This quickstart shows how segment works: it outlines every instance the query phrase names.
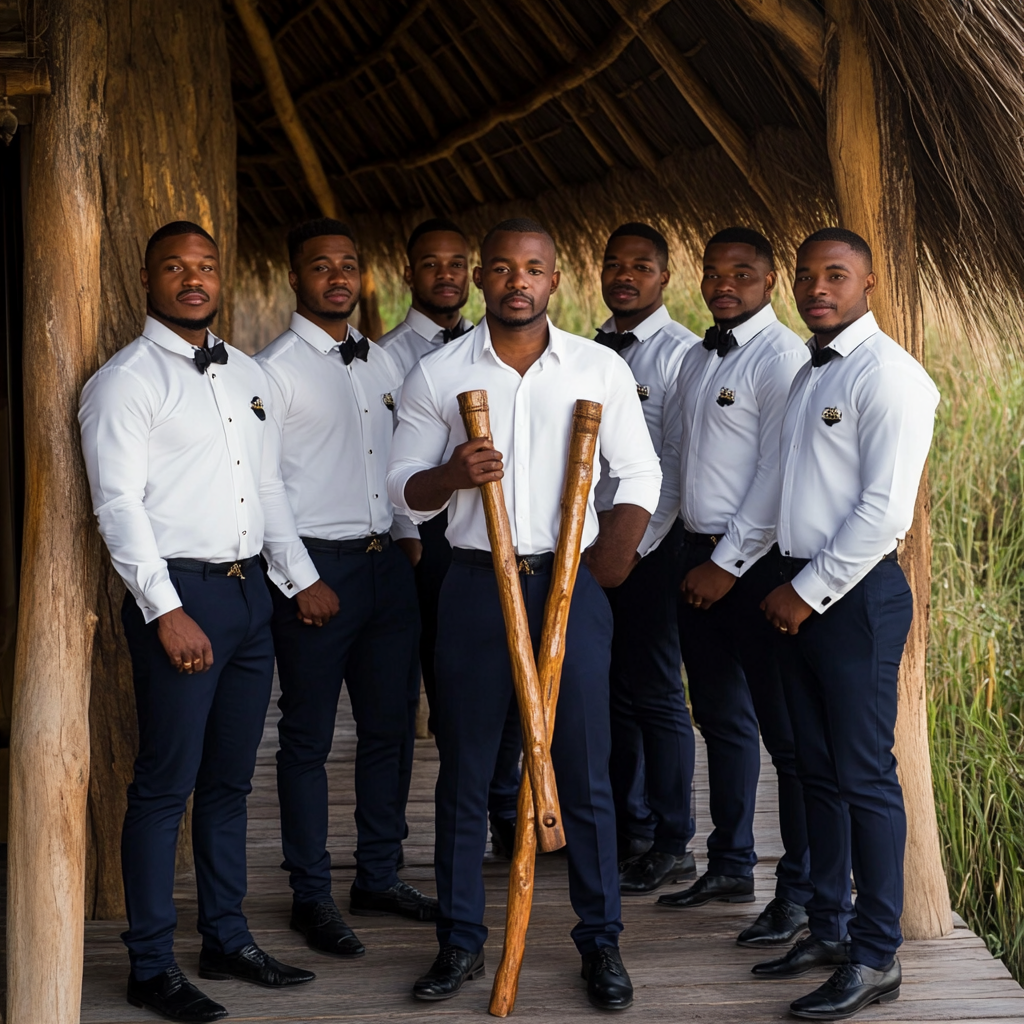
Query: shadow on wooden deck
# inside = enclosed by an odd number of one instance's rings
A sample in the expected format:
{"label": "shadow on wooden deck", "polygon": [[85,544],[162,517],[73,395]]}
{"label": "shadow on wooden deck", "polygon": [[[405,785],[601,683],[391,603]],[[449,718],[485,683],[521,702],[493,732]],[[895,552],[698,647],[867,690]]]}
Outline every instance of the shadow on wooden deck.
{"label": "shadow on wooden deck", "polygon": [[[245,908],[257,942],[282,960],[316,970],[318,980],[295,991],[273,992],[234,982],[200,982],[207,992],[230,1009],[230,1020],[307,1024],[357,1021],[486,1020],[491,978],[500,955],[508,864],[490,859],[484,864],[488,893],[488,978],[469,983],[456,999],[438,1004],[417,1003],[410,995],[411,982],[428,967],[436,950],[433,927],[389,918],[348,918],[369,950],[364,958],[351,964],[316,956],[288,926],[290,895],[281,863],[274,768],[277,709],[272,703],[249,806],[249,895]],[[624,900],[623,956],[636,988],[635,1006],[622,1019],[649,1022],[760,1022],[788,1019],[787,1003],[825,979],[825,971],[790,982],[756,981],[749,969],[763,954],[736,947],[734,937],[773,893],[775,859],[782,853],[776,823],[774,773],[765,758],[755,830],[760,861],[756,871],[758,904],[742,906],[716,905],[682,913],[654,908],[655,896]],[[1024,992],[974,934],[962,926],[946,939],[905,944],[900,954],[905,976],[900,1000],[864,1011],[857,1021],[986,1021],[990,1024],[1024,1020]],[[587,1004],[577,955],[568,934],[576,920],[568,903],[565,858],[546,856],[538,864],[535,904],[514,1019],[550,1024],[596,1019],[601,1015]],[[124,922],[88,922],[86,932],[82,1024],[141,1024],[159,1019],[129,1006],[123,996],[129,961],[119,938]],[[354,733],[347,702],[343,697],[329,773],[331,792],[330,842],[335,864],[335,896],[344,913],[354,872],[353,773]],[[410,831],[403,878],[432,893],[433,793],[437,756],[432,741],[419,741],[408,815]],[[194,881],[182,876],[177,887],[179,918],[176,952],[182,968],[197,981],[198,939]],[[696,851],[699,871],[708,827],[706,765],[698,743]]]}

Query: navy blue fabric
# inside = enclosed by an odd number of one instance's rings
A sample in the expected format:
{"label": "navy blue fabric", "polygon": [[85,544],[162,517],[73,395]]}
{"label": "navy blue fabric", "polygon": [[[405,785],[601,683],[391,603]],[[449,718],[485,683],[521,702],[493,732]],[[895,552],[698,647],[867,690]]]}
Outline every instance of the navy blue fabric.
{"label": "navy blue fabric", "polygon": [[[453,563],[441,591],[436,659],[440,765],[436,791],[435,868],[441,915],[437,927],[438,940],[474,952],[482,948],[487,936],[482,862],[487,838],[487,795],[506,722],[516,709],[506,635],[493,571]],[[581,954],[617,944],[621,928],[614,809],[608,773],[610,746],[608,679],[612,622],[608,600],[587,569],[581,565],[571,605],[552,749],[552,756],[567,843],[570,901],[580,920],[571,933]],[[550,574],[520,575],[534,646],[538,645]]]}
{"label": "navy blue fabric", "polygon": [[[436,680],[435,657],[440,591],[452,559],[451,548],[445,535],[448,523],[446,510],[419,526],[423,554],[416,568],[416,582],[421,616],[420,659],[423,683],[429,706],[428,729],[437,735],[436,706]],[[518,717],[511,716],[503,733],[488,798],[488,811],[492,819],[515,820],[520,778],[521,739]]]}
{"label": "navy blue fabric", "polygon": [[271,599],[259,568],[242,579],[171,571],[170,576],[186,611],[202,628],[211,642],[215,663],[206,673],[191,675],[177,673],[157,637],[158,622],[146,624],[133,596],[127,594],[122,609],[122,620],[131,657],[139,731],[139,750],[122,835],[122,867],[129,927],[123,935],[136,979],[145,981],[174,965],[173,934],[177,921],[173,898],[175,857],[179,826],[189,795],[194,792],[192,831],[198,898],[198,927],[206,948],[231,954],[252,941],[241,907],[246,891],[246,804],[270,697],[273,674],[273,649],[270,629]]}
{"label": "navy blue fabric", "polygon": [[273,630],[281,689],[277,773],[285,870],[297,901],[314,902],[331,897],[330,856],[327,849],[328,805],[326,761],[331,749],[342,682],[348,687],[356,727],[355,796],[357,887],[380,892],[397,882],[396,866],[405,830],[405,802],[408,792],[413,721],[410,714],[413,681],[410,666],[416,658],[419,623],[412,566],[397,544],[377,553],[335,553],[312,549],[309,553],[322,579],[339,597],[342,612],[321,628],[305,625],[297,618],[295,602],[274,589]]}
{"label": "navy blue fabric", "polygon": [[[680,596],[678,604],[679,632],[694,716],[707,746],[711,816],[714,828],[708,840],[708,871],[713,875],[750,876],[757,859],[754,847],[753,822],[760,765],[759,731],[777,774],[780,831],[785,853],[776,867],[776,896],[803,905],[811,898],[806,816],[802,788],[797,774],[793,731],[788,714],[781,667],[775,651],[775,632],[759,607],[763,598],[782,582],[781,558],[775,547],[739,578],[728,594],[709,609],[694,609]],[[711,556],[711,547],[686,542],[682,550],[679,579]]]}
{"label": "navy blue fabric", "polygon": [[622,586],[606,590],[614,617],[610,683],[612,743],[610,774],[615,800],[618,831],[622,836],[653,838],[653,850],[682,855],[695,830],[691,807],[695,751],[694,733],[683,689],[677,616],[678,558],[684,530],[679,520],[656,550],[640,560]]}
{"label": "navy blue fabric", "polygon": [[[813,936],[833,940],[844,938],[848,927],[852,961],[880,970],[889,964],[902,941],[900,924],[903,902],[903,864],[906,835],[906,816],[892,748],[897,710],[897,673],[913,615],[912,593],[897,562],[884,560],[839,601],[821,614],[813,613],[794,636],[777,638],[796,743],[797,765],[803,786],[809,833],[811,876],[815,892],[807,907]],[[851,910],[850,855],[857,892],[855,912]]]}

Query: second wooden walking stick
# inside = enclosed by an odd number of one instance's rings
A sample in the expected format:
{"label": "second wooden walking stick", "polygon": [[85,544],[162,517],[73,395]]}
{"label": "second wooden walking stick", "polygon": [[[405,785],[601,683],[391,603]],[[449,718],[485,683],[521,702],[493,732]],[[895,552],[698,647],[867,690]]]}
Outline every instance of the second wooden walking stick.
{"label": "second wooden walking stick", "polygon": [[[582,536],[591,486],[602,407],[601,403],[579,400],[575,404],[561,505],[560,524],[549,593],[546,601],[537,669],[543,700],[548,743],[553,738],[555,718],[571,600],[579,565]],[[511,1013],[514,1007],[532,904],[537,834],[530,778],[524,772],[518,801],[515,846],[510,872],[503,953],[495,978],[489,1010],[492,1015],[503,1017]]]}
{"label": "second wooden walking stick", "polygon": [[[565,845],[540,686],[508,517],[500,481],[491,481],[480,486],[501,607],[505,623],[513,678],[519,709],[522,732],[525,774],[531,780],[536,818],[540,824],[538,840],[542,849],[549,853]],[[457,395],[460,411],[469,439],[491,438],[486,390],[473,390]]]}

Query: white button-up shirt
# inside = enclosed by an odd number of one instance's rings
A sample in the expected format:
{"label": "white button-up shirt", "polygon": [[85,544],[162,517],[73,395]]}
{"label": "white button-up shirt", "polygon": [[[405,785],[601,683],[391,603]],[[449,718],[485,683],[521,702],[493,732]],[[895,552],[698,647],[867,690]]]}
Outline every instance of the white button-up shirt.
{"label": "white button-up shirt", "polygon": [[[387,351],[398,367],[403,379],[423,356],[444,346],[443,337],[443,329],[422,312],[410,307],[404,321],[379,339],[378,345]],[[473,329],[472,321],[462,317],[458,326],[464,333]]]}
{"label": "white button-up shirt", "polygon": [[231,347],[227,364],[210,364],[206,373],[198,374],[194,360],[195,347],[152,317],[146,319],[143,335],[114,355],[84,386],[79,414],[85,460],[100,530],[117,571],[137,601],[147,622],[182,605],[168,574],[166,558],[192,558],[210,562],[241,560],[263,552],[287,592],[293,594],[318,580],[318,574],[299,539],[280,473],[280,436],[273,418],[265,414],[271,402],[265,375],[252,358]]}
{"label": "white button-up shirt", "polygon": [[[302,315],[293,313],[289,329],[255,357],[270,380],[271,410],[282,431],[281,471],[300,536],[335,541],[389,533],[393,522],[393,509],[387,495],[386,470],[394,427],[393,396],[403,377],[388,354],[371,343],[366,361],[355,358],[346,366],[340,355],[340,343]],[[357,342],[362,336],[350,327],[347,337]],[[408,523],[396,535],[416,534]]]}
{"label": "white button-up shirt", "polygon": [[912,522],[918,487],[931,442],[939,392],[922,366],[879,328],[869,312],[837,336],[829,346],[837,355],[817,369],[806,363],[795,378],[786,409],[781,436],[782,478],[777,540],[784,555],[812,560],[792,581],[797,594],[817,611],[822,611],[856,585],[905,535]]}
{"label": "white button-up shirt", "polygon": [[795,333],[779,322],[770,304],[732,331],[738,345],[723,357],[699,344],[685,353],[676,391],[670,403],[674,417],[673,429],[667,435],[663,460],[664,479],[662,498],[653,528],[666,531],[678,513],[691,532],[721,536],[711,556],[714,562],[739,577],[772,547],[779,496],[779,440],[783,414],[793,378],[809,356],[805,345]]}
{"label": "white button-up shirt", "polygon": [[[619,353],[629,366],[635,380],[645,418],[656,453],[661,457],[667,424],[664,418],[670,396],[675,388],[681,363],[687,350],[700,340],[693,332],[672,319],[667,308],[663,305],[631,331],[638,340]],[[615,480],[603,473],[596,491],[596,504],[599,512],[611,508],[614,500]],[[662,538],[648,531],[638,553],[645,555],[656,549]],[[602,324],[599,330],[606,333],[616,331],[614,317]]]}
{"label": "white button-up shirt", "polygon": [[[629,368],[615,353],[588,340],[563,332],[549,322],[549,346],[523,376],[496,356],[486,321],[455,345],[449,345],[422,360],[407,376],[388,473],[391,501],[419,524],[442,510],[420,511],[407,508],[405,486],[414,474],[442,465],[467,435],[458,409],[457,394],[481,388],[488,392],[492,439],[504,462],[503,490],[515,549],[521,555],[554,551],[557,539],[561,499],[574,404],[579,398],[603,403],[597,455],[606,457],[610,473],[618,482],[615,503],[635,504],[653,513],[658,501],[661,473]],[[457,491],[449,501],[448,539],[453,547],[490,550],[479,488]],[[582,542],[585,549],[596,539],[598,526],[592,486],[589,498]]]}

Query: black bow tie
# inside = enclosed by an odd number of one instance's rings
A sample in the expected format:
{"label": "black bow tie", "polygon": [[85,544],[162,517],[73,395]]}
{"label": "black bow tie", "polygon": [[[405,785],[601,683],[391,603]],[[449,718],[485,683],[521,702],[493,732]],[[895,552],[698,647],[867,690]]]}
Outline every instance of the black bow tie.
{"label": "black bow tie", "polygon": [[722,358],[734,348],[738,347],[738,343],[733,334],[732,330],[723,330],[717,325],[707,329],[702,345],[708,351],[716,350],[718,357]]}
{"label": "black bow tie", "polygon": [[819,348],[816,342],[811,347],[811,357],[812,367],[822,367],[835,357],[841,357],[841,354],[829,347]]}
{"label": "black bow tie", "polygon": [[441,333],[442,337],[442,344],[447,344],[452,340],[461,336],[470,329],[463,326],[461,323],[455,327],[443,329]]}
{"label": "black bow tie", "polygon": [[348,338],[340,344],[340,352],[343,362],[347,367],[355,357],[367,362],[369,347],[369,342],[367,338],[361,337],[358,341]]}
{"label": "black bow tie", "polygon": [[210,363],[224,364],[228,363],[228,355],[225,344],[219,340],[212,348],[204,347],[196,349],[193,357],[197,371],[205,374]]}
{"label": "black bow tie", "polygon": [[631,345],[638,341],[637,336],[631,332],[616,333],[599,330],[595,336],[595,340],[606,347],[613,349],[616,353],[620,353]]}

